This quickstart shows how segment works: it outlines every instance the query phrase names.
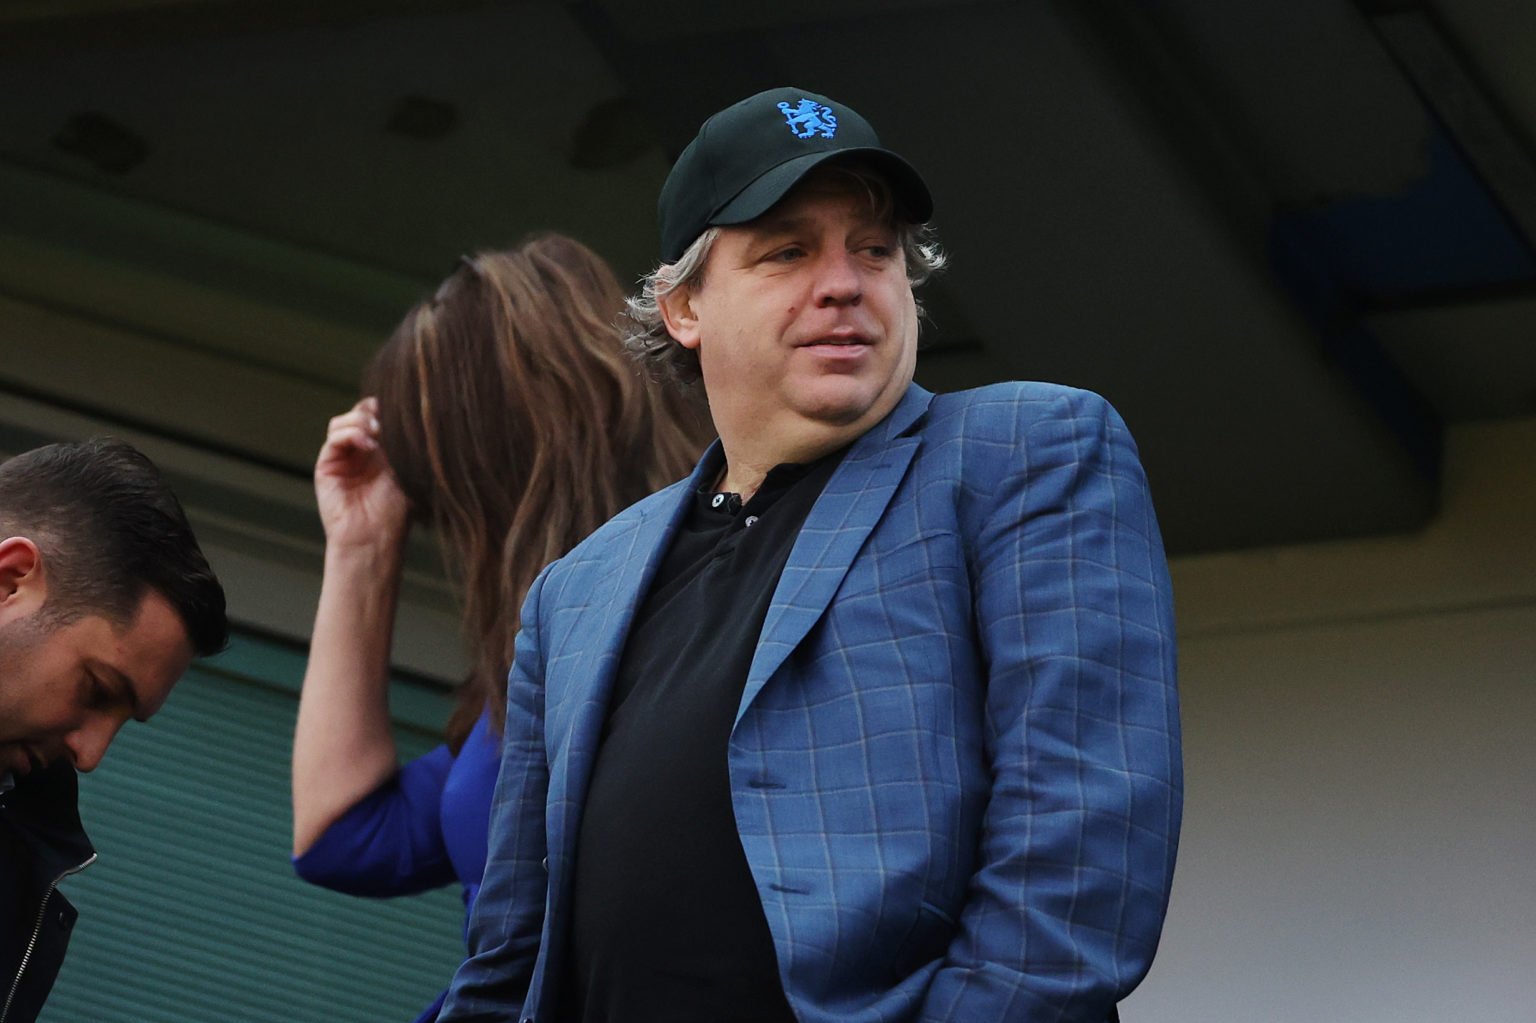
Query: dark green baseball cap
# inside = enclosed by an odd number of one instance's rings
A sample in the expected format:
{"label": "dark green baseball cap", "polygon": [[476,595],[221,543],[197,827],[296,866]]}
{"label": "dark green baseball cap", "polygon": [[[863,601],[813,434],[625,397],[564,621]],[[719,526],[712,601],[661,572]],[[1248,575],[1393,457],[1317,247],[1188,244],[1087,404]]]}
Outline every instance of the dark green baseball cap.
{"label": "dark green baseball cap", "polygon": [[677,160],[663,186],[658,203],[662,263],[674,263],[709,226],[747,223],[764,214],[813,169],[831,160],[853,159],[874,169],[889,181],[895,197],[897,218],[910,223],[924,223],[932,216],[932,199],[922,178],[907,161],[882,146],[872,126],[857,112],[826,97],[796,88],[777,88],[754,95],[710,116]]}

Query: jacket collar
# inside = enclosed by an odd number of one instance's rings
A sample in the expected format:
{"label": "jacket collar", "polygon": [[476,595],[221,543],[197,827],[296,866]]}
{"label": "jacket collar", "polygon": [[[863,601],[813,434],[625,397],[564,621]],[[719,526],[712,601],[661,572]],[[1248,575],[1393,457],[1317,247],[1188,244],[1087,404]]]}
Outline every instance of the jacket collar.
{"label": "jacket collar", "polygon": [[[868,534],[882,514],[918,447],[919,438],[910,434],[925,415],[934,395],[911,383],[895,409],[853,443],[808,516],[793,547],[770,606],[741,705],[742,710],[820,616]],[[608,543],[606,557],[616,568],[597,587],[610,611],[596,633],[583,676],[591,682],[580,695],[583,712],[575,723],[575,747],[595,750],[620,657],[636,611],[697,490],[717,478],[724,463],[723,447],[717,439],[706,451],[689,477],[643,504],[634,529]],[[579,786],[572,791],[584,791],[585,777],[572,779]]]}
{"label": "jacket collar", "polygon": [[37,883],[44,886],[90,861],[96,853],[85,832],[78,813],[78,782],[75,770],[67,762],[61,761],[15,781],[13,789],[0,797],[4,805],[4,817],[15,835],[31,849]]}
{"label": "jacket collar", "polygon": [[737,722],[769,679],[825,612],[858,552],[882,516],[921,443],[916,431],[934,395],[912,383],[900,402],[884,420],[854,442],[803,523],[772,597],[737,712]]}
{"label": "jacket collar", "polygon": [[[925,415],[934,395],[912,383],[892,412],[853,443],[804,523],[773,596],[737,716],[826,609],[855,555],[887,506],[919,444],[912,432]],[[582,654],[583,664],[566,678],[580,686],[577,692],[548,695],[553,715],[557,703],[570,709],[568,720],[551,719],[554,760],[566,768],[550,780],[565,799],[585,792],[619,662],[634,615],[697,489],[716,479],[724,463],[723,448],[717,439],[706,451],[689,477],[641,504],[633,528],[604,543],[604,560],[613,567],[591,587],[603,595],[604,618],[593,623],[592,642]]]}

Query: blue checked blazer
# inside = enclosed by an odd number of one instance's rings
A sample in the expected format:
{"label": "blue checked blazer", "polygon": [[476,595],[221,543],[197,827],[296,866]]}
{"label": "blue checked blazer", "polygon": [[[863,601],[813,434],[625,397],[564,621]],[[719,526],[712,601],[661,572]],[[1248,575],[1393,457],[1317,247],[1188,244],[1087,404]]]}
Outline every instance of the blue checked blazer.
{"label": "blue checked blazer", "polygon": [[[800,1021],[1102,1021],[1147,972],[1159,937],[1173,869],[1182,800],[1171,593],[1164,554],[1135,446],[1117,413],[1097,395],[1050,384],[1012,383],[937,397],[913,385],[895,410],[852,446],[803,524],[770,605],[727,751],[737,829],[764,908],[789,1003]],[[629,508],[544,572],[529,590],[509,683],[507,725],[485,880],[471,919],[471,956],[458,970],[442,1021],[553,1020],[568,935],[573,849],[609,696],[631,619],[683,513],[688,495],[720,461],[713,449],[690,478]]]}

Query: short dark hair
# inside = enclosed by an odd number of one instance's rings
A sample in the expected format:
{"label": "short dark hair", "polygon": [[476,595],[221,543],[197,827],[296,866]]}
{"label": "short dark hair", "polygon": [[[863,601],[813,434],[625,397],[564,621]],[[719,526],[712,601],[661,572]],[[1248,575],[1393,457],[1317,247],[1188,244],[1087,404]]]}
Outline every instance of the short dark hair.
{"label": "short dark hair", "polygon": [[43,611],[51,621],[67,623],[92,613],[124,626],[134,617],[147,591],[152,590],[166,598],[183,622],[196,655],[205,657],[222,649],[228,641],[225,593],[199,547],[180,504],[154,464],[132,445],[112,437],[42,446],[0,463],[0,536],[25,536],[42,551],[48,589]]}

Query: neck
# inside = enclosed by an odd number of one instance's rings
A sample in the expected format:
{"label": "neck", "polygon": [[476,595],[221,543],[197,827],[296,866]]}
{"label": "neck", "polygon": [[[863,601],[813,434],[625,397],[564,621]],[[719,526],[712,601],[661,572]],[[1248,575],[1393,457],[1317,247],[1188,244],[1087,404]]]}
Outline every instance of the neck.
{"label": "neck", "polygon": [[882,423],[897,408],[908,384],[892,396],[865,410],[863,414],[850,421],[839,422],[790,410],[769,411],[765,414],[761,409],[711,405],[711,415],[719,437],[725,460],[725,467],[717,488],[740,494],[744,501],[749,500],[772,468],[783,463],[806,464],[847,446]]}
{"label": "neck", "polygon": [[756,436],[736,444],[722,435],[721,443],[725,458],[725,465],[716,489],[739,494],[743,502],[750,500],[762,483],[769,471],[778,465],[787,463],[802,464],[810,463],[852,442],[865,431],[843,430],[817,431],[815,436],[806,436],[793,439]]}

